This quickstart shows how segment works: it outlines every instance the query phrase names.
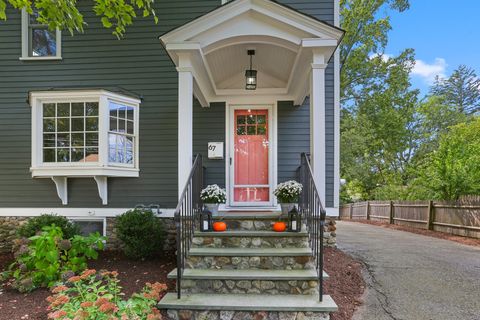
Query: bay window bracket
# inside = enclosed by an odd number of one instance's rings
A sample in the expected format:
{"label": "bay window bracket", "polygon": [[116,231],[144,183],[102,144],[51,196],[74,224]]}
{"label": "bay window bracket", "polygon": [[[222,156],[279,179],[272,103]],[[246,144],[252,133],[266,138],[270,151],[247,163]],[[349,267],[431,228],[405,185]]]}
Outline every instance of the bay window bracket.
{"label": "bay window bracket", "polygon": [[52,176],[51,178],[55,184],[58,196],[62,202],[62,205],[67,205],[68,203],[68,188],[67,177],[56,176]]}

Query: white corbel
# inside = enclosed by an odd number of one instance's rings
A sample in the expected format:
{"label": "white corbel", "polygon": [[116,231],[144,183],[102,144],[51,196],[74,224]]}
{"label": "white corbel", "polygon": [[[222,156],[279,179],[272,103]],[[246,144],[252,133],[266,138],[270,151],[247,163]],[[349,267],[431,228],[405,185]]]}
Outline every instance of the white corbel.
{"label": "white corbel", "polygon": [[106,176],[94,176],[94,181],[95,179],[97,186],[100,199],[101,198],[103,206],[108,204],[108,180]]}
{"label": "white corbel", "polygon": [[50,177],[53,181],[55,183],[58,197],[62,200],[62,205],[67,205],[68,203],[68,188],[67,177],[55,176]]}

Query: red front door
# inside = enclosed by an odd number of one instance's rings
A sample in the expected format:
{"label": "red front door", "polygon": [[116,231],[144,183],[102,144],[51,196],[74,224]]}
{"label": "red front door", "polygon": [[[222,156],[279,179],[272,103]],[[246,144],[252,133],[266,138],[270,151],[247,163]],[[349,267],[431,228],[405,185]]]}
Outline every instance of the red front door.
{"label": "red front door", "polygon": [[270,202],[269,167],[269,136],[268,109],[249,109],[247,110],[235,110],[234,117],[234,191],[234,203],[242,203],[246,204],[251,203]]}

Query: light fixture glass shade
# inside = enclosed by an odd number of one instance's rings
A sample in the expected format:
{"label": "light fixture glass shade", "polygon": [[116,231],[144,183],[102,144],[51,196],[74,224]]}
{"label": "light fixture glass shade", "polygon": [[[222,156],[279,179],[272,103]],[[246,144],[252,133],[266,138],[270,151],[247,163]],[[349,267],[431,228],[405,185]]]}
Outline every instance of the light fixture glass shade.
{"label": "light fixture glass shade", "polygon": [[255,90],[257,86],[257,71],[255,70],[246,70],[245,74],[246,80],[246,90]]}

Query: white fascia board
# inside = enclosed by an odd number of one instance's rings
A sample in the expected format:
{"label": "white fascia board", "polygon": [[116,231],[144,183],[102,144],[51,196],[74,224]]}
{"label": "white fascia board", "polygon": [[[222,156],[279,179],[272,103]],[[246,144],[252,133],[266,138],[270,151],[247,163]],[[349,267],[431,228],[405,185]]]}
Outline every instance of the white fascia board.
{"label": "white fascia board", "polygon": [[[44,214],[56,214],[62,216],[76,218],[92,218],[90,219],[109,217],[116,217],[133,208],[97,208],[99,207],[91,208],[68,208],[64,207],[48,208],[41,207],[33,208],[22,208],[0,208],[0,217],[32,217]],[[174,213],[175,209],[171,208],[159,208],[162,214],[158,215],[159,217],[170,218],[174,217]]]}
{"label": "white fascia board", "polygon": [[338,40],[334,39],[329,39],[309,38],[304,38],[306,39],[302,39],[302,46],[305,47],[333,47],[334,50],[338,44]]}
{"label": "white fascia board", "polygon": [[60,101],[63,99],[71,100],[74,99],[79,99],[86,100],[84,99],[94,98],[98,99],[102,96],[112,99],[117,100],[121,100],[122,102],[137,105],[141,103],[141,100],[137,98],[101,89],[95,90],[69,89],[64,90],[36,91],[29,92],[29,101],[32,107],[32,102],[36,99],[41,100],[47,100],[51,101],[56,100]]}
{"label": "white fascia board", "polygon": [[188,23],[160,37],[160,40],[165,44],[176,41],[184,41],[192,39],[197,35],[206,31],[247,11],[252,10],[276,20],[318,37],[340,39],[344,32],[325,23],[312,18],[281,5],[271,1],[259,0],[237,0],[227,4]]}

